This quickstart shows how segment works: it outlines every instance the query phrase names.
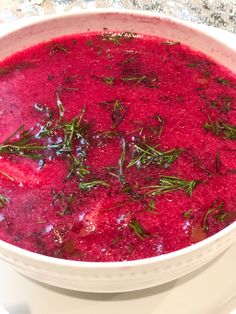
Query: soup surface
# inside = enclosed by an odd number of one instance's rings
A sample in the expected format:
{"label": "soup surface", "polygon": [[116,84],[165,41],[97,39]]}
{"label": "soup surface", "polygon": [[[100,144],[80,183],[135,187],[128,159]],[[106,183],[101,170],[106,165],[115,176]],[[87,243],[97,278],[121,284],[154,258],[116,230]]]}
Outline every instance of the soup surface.
{"label": "soup surface", "polygon": [[204,55],[179,43],[159,38],[128,33],[89,33],[60,38],[26,49],[2,61],[0,69],[0,239],[31,251],[58,258],[98,262],[131,260],[160,255],[186,247],[207,238],[224,228],[236,219],[236,76]]}

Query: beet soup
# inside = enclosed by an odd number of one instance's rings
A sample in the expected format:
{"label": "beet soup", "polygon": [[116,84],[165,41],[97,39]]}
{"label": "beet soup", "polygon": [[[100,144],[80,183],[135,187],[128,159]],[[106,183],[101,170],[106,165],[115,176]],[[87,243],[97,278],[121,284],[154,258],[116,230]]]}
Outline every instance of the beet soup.
{"label": "beet soup", "polygon": [[0,69],[0,239],[27,250],[54,257],[84,261],[107,262],[140,259],[160,255],[192,245],[220,231],[236,219],[236,76],[210,58],[179,43],[160,38],[129,33],[105,33],[71,35],[40,44],[17,53],[1,62]]}

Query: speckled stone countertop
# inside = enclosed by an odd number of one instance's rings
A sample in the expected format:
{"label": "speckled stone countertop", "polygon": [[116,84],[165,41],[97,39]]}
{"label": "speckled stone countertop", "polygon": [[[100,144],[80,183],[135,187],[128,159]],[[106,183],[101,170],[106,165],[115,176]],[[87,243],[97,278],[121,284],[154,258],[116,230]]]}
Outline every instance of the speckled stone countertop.
{"label": "speckled stone countertop", "polygon": [[13,21],[20,18],[38,15],[57,13],[68,11],[75,9],[94,9],[96,8],[131,9],[155,11],[183,19],[205,24],[217,27],[236,33],[236,0],[179,0],[175,1],[167,0],[144,0],[140,1],[136,0],[53,0],[0,0],[0,23]]}

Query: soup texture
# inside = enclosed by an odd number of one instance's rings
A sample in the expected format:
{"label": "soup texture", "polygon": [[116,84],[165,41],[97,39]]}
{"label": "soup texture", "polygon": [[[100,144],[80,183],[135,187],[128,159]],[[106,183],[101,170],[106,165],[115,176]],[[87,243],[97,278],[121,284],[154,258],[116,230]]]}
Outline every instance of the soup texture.
{"label": "soup texture", "polygon": [[160,38],[129,33],[113,33],[105,32],[73,35],[54,39],[17,53],[0,62],[0,239],[27,250],[54,257],[81,261],[108,262],[141,259],[168,253],[192,245],[220,231],[236,219],[236,75],[203,54],[192,50],[180,43]]}

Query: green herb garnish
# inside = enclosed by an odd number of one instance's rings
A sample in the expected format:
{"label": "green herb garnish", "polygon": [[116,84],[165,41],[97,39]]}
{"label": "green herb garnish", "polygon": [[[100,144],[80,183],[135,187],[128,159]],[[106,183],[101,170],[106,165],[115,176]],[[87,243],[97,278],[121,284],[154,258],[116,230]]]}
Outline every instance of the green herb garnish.
{"label": "green herb garnish", "polygon": [[128,225],[133,231],[137,236],[138,237],[142,240],[143,240],[147,237],[150,237],[150,233],[149,233],[146,231],[145,230],[141,224],[134,218],[128,223]]}
{"label": "green herb garnish", "polygon": [[8,201],[8,198],[6,197],[2,194],[0,194],[0,208],[3,208]]}
{"label": "green herb garnish", "polygon": [[153,195],[159,195],[179,190],[183,190],[187,195],[191,196],[193,191],[193,190],[200,181],[198,180],[193,180],[189,181],[185,180],[172,176],[161,176],[160,178],[159,185],[147,186],[146,188],[151,190],[147,193]]}
{"label": "green herb garnish", "polygon": [[79,185],[80,189],[83,190],[89,190],[98,186],[103,186],[107,187],[110,185],[106,182],[101,180],[93,180],[95,181],[85,182],[81,182]]}
{"label": "green herb garnish", "polygon": [[228,123],[221,121],[223,120],[213,121],[209,118],[207,123],[205,123],[204,127],[206,131],[211,131],[214,135],[222,137],[226,139],[235,140],[236,138],[236,126],[228,124]]}
{"label": "green herb garnish", "polygon": [[224,86],[228,86],[230,82],[230,81],[222,77],[216,77],[215,80],[216,82]]}
{"label": "green herb garnish", "polygon": [[146,202],[145,202],[144,206],[146,211],[154,213],[154,212],[157,213],[156,208],[156,204],[155,199],[151,199],[150,201]]}
{"label": "green herb garnish", "polygon": [[115,127],[119,126],[119,124],[123,121],[125,114],[125,108],[123,104],[122,104],[120,100],[116,99],[118,100],[115,100],[112,116],[113,127],[115,128]]}
{"label": "green herb garnish", "polygon": [[63,191],[59,192],[54,191],[56,190],[52,190],[53,200],[53,205],[54,207],[57,206],[61,209],[60,210],[58,213],[59,216],[63,216],[71,214],[72,212],[71,206],[72,204],[75,200],[75,193],[70,193],[69,195],[65,195],[65,194]]}
{"label": "green herb garnish", "polygon": [[122,149],[119,161],[119,173],[118,177],[120,182],[124,184],[125,183],[124,172],[124,165],[126,153],[126,143],[124,139],[122,139]]}
{"label": "green herb garnish", "polygon": [[49,55],[51,55],[51,56],[56,54],[57,53],[63,53],[67,54],[69,53],[69,49],[68,48],[64,46],[59,43],[53,43],[50,48]]}
{"label": "green herb garnish", "polygon": [[193,217],[192,214],[193,210],[191,209],[188,210],[182,213],[182,216],[187,219],[191,219]]}
{"label": "green herb garnish", "polygon": [[32,130],[25,130],[23,125],[22,125],[0,145],[0,155],[3,154],[10,154],[27,157],[33,159],[40,159],[44,156],[39,152],[41,152],[48,147],[47,146],[41,145],[38,144],[33,134],[32,135]]}
{"label": "green herb garnish", "polygon": [[67,176],[68,180],[72,175],[77,175],[78,177],[82,179],[90,173],[89,167],[84,165],[84,161],[85,157],[84,155],[80,155],[77,157],[72,154],[71,154],[68,156],[69,160],[69,172]]}
{"label": "green herb garnish", "polygon": [[202,228],[204,231],[208,231],[209,227],[208,222],[209,217],[212,215],[214,215],[217,220],[222,222],[225,221],[226,218],[228,214],[225,210],[225,202],[218,199],[216,200],[215,200],[210,208],[209,208],[204,216],[203,221]]}
{"label": "green herb garnish", "polygon": [[177,149],[175,148],[168,151],[162,151],[158,150],[154,147],[144,144],[143,146],[135,145],[134,144],[134,149],[133,154],[135,158],[131,160],[127,166],[127,168],[131,167],[135,165],[138,167],[151,165],[150,164],[159,166],[164,168],[168,168],[179,156],[183,151],[183,149]]}
{"label": "green herb garnish", "polygon": [[21,70],[30,68],[35,67],[35,61],[39,61],[37,60],[33,60],[31,61],[23,61],[14,65],[8,67],[0,68],[0,76],[3,76],[13,72],[17,70]]}
{"label": "green herb garnish", "polygon": [[147,78],[147,76],[145,75],[141,76],[135,76],[121,77],[121,81],[126,82],[132,82],[138,84],[146,80]]}
{"label": "green herb garnish", "polygon": [[130,32],[123,32],[119,33],[107,33],[103,34],[102,39],[103,40],[109,41],[116,45],[120,45],[121,44],[121,40],[131,40],[135,38],[135,34]]}
{"label": "green herb garnish", "polygon": [[114,77],[110,77],[96,76],[92,76],[95,78],[100,80],[106,84],[109,85],[113,85],[115,81],[115,78]]}

